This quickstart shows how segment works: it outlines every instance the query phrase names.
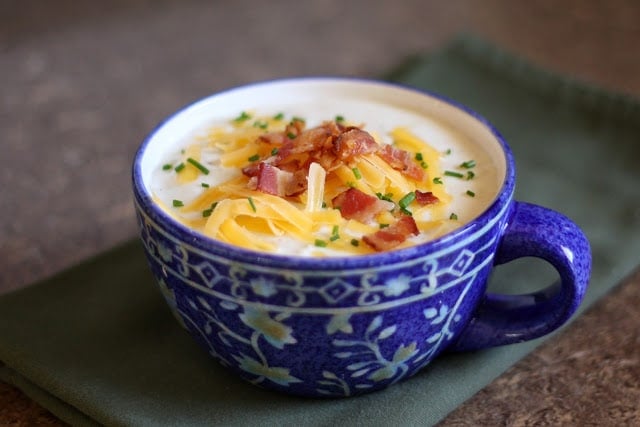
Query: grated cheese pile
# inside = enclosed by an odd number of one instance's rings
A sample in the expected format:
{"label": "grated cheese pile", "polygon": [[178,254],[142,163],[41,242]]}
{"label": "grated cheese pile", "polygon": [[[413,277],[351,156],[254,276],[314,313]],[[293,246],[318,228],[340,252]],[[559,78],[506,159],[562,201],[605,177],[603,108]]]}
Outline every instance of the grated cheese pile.
{"label": "grated cheese pile", "polygon": [[[277,253],[282,245],[297,245],[312,256],[364,254],[380,251],[366,243],[365,237],[391,226],[403,215],[412,217],[419,232],[393,247],[400,248],[435,238],[458,226],[457,217],[447,211],[451,198],[442,182],[441,153],[403,127],[394,128],[387,137],[389,143],[382,142],[379,135],[371,135],[380,150],[369,150],[333,164],[329,171],[317,161],[307,161],[301,153],[296,159],[307,178],[302,192],[288,195],[271,194],[256,188],[256,179],[246,172],[267,160],[277,158],[283,148],[283,141],[296,141],[296,135],[287,134],[294,124],[299,130],[306,126],[303,118],[287,118],[281,113],[274,116],[258,116],[243,111],[238,117],[223,125],[214,128],[182,150],[177,163],[164,165],[164,171],[175,176],[175,186],[200,186],[199,193],[187,200],[173,200],[173,205],[165,208],[177,220],[215,239],[252,250]],[[383,201],[386,207],[367,220],[344,218],[339,207],[332,206],[336,197],[351,188]],[[409,154],[409,161],[424,172],[419,180],[409,176],[378,153],[387,145],[400,152]],[[207,185],[203,177],[223,171],[231,178],[214,185]],[[338,115],[331,125],[352,129],[365,130],[364,126],[351,124]],[[421,205],[414,196],[419,193],[429,193],[436,202]]]}

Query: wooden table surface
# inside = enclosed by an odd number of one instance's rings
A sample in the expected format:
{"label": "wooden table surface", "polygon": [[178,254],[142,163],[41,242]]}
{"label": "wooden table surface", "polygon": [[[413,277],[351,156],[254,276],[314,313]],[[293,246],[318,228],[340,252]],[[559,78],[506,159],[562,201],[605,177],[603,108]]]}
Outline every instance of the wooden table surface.
{"label": "wooden table surface", "polygon": [[[116,0],[110,2],[61,0],[55,2],[7,0],[0,3],[0,192],[0,293],[26,286],[126,240],[136,235],[129,184],[129,161],[142,138],[162,117],[195,98],[233,85],[283,76],[326,74],[380,76],[409,55],[434,49],[461,31],[476,33],[542,66],[623,93],[640,97],[640,2],[586,0],[518,2],[506,0],[440,2],[433,0],[359,1],[319,0],[311,2],[239,0],[232,1]],[[640,274],[638,270],[559,335],[526,357],[448,416],[441,425],[640,425]],[[54,416],[7,383],[0,383],[0,426],[63,425]]]}

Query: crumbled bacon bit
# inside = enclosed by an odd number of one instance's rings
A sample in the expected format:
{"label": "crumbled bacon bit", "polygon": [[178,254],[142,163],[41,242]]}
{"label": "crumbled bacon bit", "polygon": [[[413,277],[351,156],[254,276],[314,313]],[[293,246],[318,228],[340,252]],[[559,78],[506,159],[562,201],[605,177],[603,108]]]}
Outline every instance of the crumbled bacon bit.
{"label": "crumbled bacon bit", "polygon": [[417,181],[422,181],[425,176],[425,172],[414,160],[410,152],[389,145],[385,145],[380,149],[378,150],[377,154],[390,165],[393,169],[397,170],[406,176]]}
{"label": "crumbled bacon bit", "polygon": [[287,134],[283,132],[271,132],[258,136],[258,141],[277,146],[281,146],[285,144],[288,140]]}
{"label": "crumbled bacon bit", "polygon": [[278,168],[265,162],[260,162],[258,168],[256,189],[265,193],[280,196],[284,196],[286,193],[286,189],[293,176],[291,172],[281,170]]}
{"label": "crumbled bacon bit", "polygon": [[363,155],[375,152],[379,146],[372,136],[368,132],[356,127],[348,128],[338,136],[334,144],[334,151],[339,159],[343,161],[351,161],[355,156]]}
{"label": "crumbled bacon bit", "polygon": [[422,206],[428,205],[431,204],[435,204],[439,202],[439,198],[433,194],[434,193],[429,191],[427,192],[423,192],[419,190],[416,190],[415,193],[416,198],[416,202]]}
{"label": "crumbled bacon bit", "polygon": [[[333,142],[340,132],[339,126],[327,122],[322,125],[317,127],[302,131],[292,139],[288,139],[279,150],[275,162],[278,167],[292,171],[303,169],[308,170],[309,165],[314,161],[319,163],[326,169],[334,163],[335,155],[327,156],[333,146]],[[296,120],[294,123],[303,123]]]}
{"label": "crumbled bacon bit", "polygon": [[285,193],[286,196],[295,196],[303,193],[308,187],[308,172],[304,170],[299,170],[294,172],[292,177],[289,181]]}
{"label": "crumbled bacon bit", "polygon": [[[295,132],[289,132],[289,127],[285,131],[285,135],[294,136],[291,140],[288,136],[284,138],[275,161],[276,166],[291,171],[306,169],[313,162],[319,163],[325,170],[331,171],[343,164],[352,160],[355,156],[376,152],[379,146],[369,133],[357,127],[347,127],[332,121],[328,121],[317,127],[304,130],[300,121],[293,121],[296,125]],[[270,142],[276,144],[281,140],[272,135],[268,137]]]}
{"label": "crumbled bacon bit", "polygon": [[269,194],[276,195],[281,197],[297,195],[305,191],[307,187],[307,176],[306,172],[302,170],[294,172],[285,171],[266,162],[260,162],[257,167],[258,171],[249,182],[250,188]]}
{"label": "crumbled bacon bit", "polygon": [[291,139],[294,138],[303,132],[305,128],[305,121],[301,120],[294,119],[287,125],[283,134],[285,136]]}
{"label": "crumbled bacon bit", "polygon": [[384,229],[379,230],[374,233],[364,236],[363,241],[372,248],[378,252],[390,250],[396,247],[405,241],[410,235],[419,235],[419,230],[415,221],[411,216],[406,215],[402,215],[397,222]]}
{"label": "crumbled bacon bit", "polygon": [[341,215],[346,219],[355,219],[361,222],[367,222],[373,219],[373,217],[384,210],[388,210],[393,207],[392,203],[381,200],[374,196],[371,196],[355,188],[351,188],[332,198],[332,203],[334,208],[340,209]]}

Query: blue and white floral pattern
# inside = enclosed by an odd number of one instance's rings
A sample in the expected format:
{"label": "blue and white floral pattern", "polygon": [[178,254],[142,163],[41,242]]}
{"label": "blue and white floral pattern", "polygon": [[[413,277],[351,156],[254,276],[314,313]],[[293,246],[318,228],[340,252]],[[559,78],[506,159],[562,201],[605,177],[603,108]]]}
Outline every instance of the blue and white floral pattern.
{"label": "blue and white floral pattern", "polygon": [[175,238],[138,209],[141,235],[152,270],[169,305],[181,322],[214,357],[252,383],[303,395],[322,396],[347,396],[383,388],[413,374],[425,366],[454,339],[464,323],[462,306],[475,303],[476,291],[469,299],[468,294],[476,280],[486,276],[492,263],[496,240],[490,233],[476,232],[476,245],[452,245],[436,254],[386,266],[339,270],[328,273],[294,268],[285,269],[234,261],[201,250]]}

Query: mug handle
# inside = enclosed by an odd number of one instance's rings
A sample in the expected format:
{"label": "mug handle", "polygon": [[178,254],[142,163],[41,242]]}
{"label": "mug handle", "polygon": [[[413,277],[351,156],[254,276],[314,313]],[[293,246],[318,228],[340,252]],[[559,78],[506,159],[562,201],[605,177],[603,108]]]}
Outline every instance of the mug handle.
{"label": "mug handle", "polygon": [[527,341],[547,334],[566,323],[579,306],[587,289],[591,267],[591,254],[589,242],[583,232],[573,222],[563,215],[547,208],[523,202],[514,202],[513,212],[504,230],[494,260],[494,265],[503,264],[521,257],[536,257],[546,260],[556,269],[560,276],[559,281],[540,291],[530,294],[514,295],[486,293],[472,318],[455,343],[450,346],[448,350],[459,351],[467,351]]}

